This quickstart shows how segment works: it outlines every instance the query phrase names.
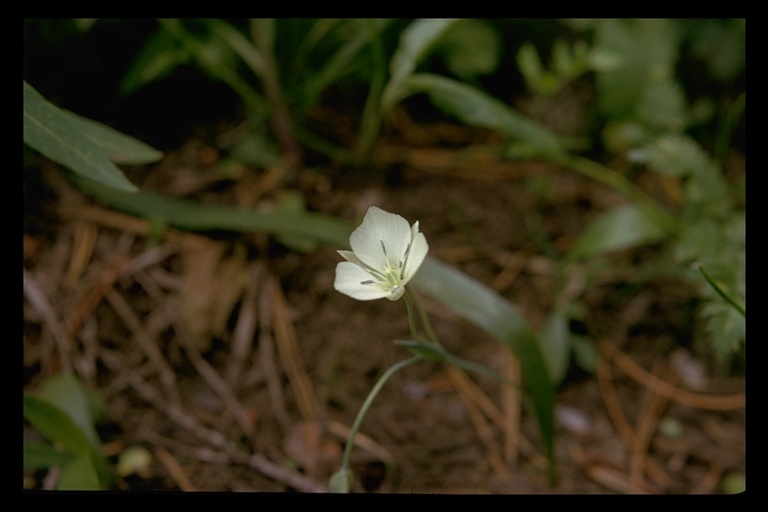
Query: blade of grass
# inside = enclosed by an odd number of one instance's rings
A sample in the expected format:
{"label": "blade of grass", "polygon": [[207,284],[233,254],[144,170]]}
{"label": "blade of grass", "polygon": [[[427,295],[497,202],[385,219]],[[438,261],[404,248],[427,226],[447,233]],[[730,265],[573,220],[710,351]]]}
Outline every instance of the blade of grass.
{"label": "blade of grass", "polygon": [[706,280],[719,296],[739,312],[745,318],[745,308],[738,303],[732,298],[722,290],[722,289],[714,280],[704,268],[703,266],[698,266],[701,273]]}

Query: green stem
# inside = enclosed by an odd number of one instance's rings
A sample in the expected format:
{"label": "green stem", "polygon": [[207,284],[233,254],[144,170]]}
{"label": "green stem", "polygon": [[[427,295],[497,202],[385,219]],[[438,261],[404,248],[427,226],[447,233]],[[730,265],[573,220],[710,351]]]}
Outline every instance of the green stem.
{"label": "green stem", "polygon": [[379,379],[368,395],[359,412],[351,428],[343,456],[342,467],[342,472],[348,472],[350,465],[350,459],[355,437],[367,412],[376,396],[389,379],[399,370],[417,362],[423,359],[417,355],[410,358],[399,362],[390,367]]}
{"label": "green stem", "polygon": [[[414,290],[411,292],[408,290],[406,290],[406,299],[409,299],[409,293],[413,293],[414,301],[415,302],[419,312],[419,316],[422,324],[427,333],[427,336],[429,340],[436,344],[439,344],[439,341],[430,323],[425,309],[422,301],[419,294]],[[410,310],[409,312],[409,318],[410,316]]]}
{"label": "green stem", "polygon": [[609,186],[621,193],[644,209],[656,222],[671,234],[679,233],[682,229],[682,225],[679,220],[664,210],[649,196],[639,187],[625,178],[621,174],[594,161],[583,157],[561,153],[547,157],[549,161],[562,165],[594,180]]}
{"label": "green stem", "polygon": [[408,315],[409,325],[411,335],[414,340],[419,340],[422,338],[418,333],[417,327],[416,327],[414,314],[412,301],[409,293],[406,288],[406,292],[404,296],[405,301]]}

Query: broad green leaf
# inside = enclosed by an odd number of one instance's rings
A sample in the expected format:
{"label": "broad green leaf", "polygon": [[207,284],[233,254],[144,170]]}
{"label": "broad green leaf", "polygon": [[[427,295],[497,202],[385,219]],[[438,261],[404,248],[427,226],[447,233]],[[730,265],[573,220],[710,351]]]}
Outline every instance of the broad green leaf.
{"label": "broad green leaf", "polygon": [[24,440],[23,447],[23,462],[24,468],[33,470],[49,468],[55,466],[62,466],[72,461],[76,457],[74,453],[55,448],[49,444],[30,440]]}
{"label": "broad green leaf", "polygon": [[[306,211],[306,207],[303,195],[299,192],[295,190],[287,190],[278,194],[275,208],[275,212],[296,215],[301,215]],[[300,253],[302,252],[306,253],[317,249],[317,242],[314,238],[310,237],[295,235],[281,235],[276,237],[279,242],[288,248]]]}
{"label": "broad green leaf", "polygon": [[46,380],[37,392],[36,396],[49,402],[68,414],[86,436],[91,446],[98,447],[100,443],[94,427],[94,420],[91,408],[91,403],[87,393],[76,377],[70,374],[59,374]]}
{"label": "broad green leaf", "polygon": [[645,89],[640,101],[636,108],[636,116],[639,121],[652,130],[677,132],[683,130],[688,123],[688,115],[685,94],[680,85],[669,79],[661,82],[649,84]]}
{"label": "broad green leaf", "polygon": [[711,160],[701,146],[688,136],[671,133],[667,133],[649,142],[645,147],[631,151],[628,156],[632,161],[646,164],[661,174],[674,177],[686,177],[693,174],[706,167],[711,165]]}
{"label": "broad green leaf", "polygon": [[539,335],[539,341],[542,348],[542,352],[550,372],[550,376],[553,383],[560,383],[563,379],[567,371],[572,347],[571,339],[571,333],[569,328],[568,317],[560,311],[554,310],[547,319]]}
{"label": "broad green leaf", "polygon": [[[101,453],[100,443],[97,441],[94,445],[90,437],[73,419],[68,412],[44,398],[31,395],[24,395],[23,417],[41,434],[52,442],[60,444],[66,452],[79,456],[84,455],[88,457],[101,482],[106,486],[112,482],[112,477],[107,461]],[[130,193],[122,192],[129,195]]]}
{"label": "broad green leaf", "polygon": [[109,159],[114,163],[134,165],[150,163],[158,161],[163,157],[163,153],[136,139],[98,122],[83,117],[65,110],[61,110],[62,114],[84,135],[90,139],[106,152]]}
{"label": "broad green leaf", "polygon": [[77,456],[69,463],[61,467],[61,473],[59,481],[57,485],[57,490],[101,490],[101,485],[97,471],[89,454],[84,453]]}
{"label": "broad green leaf", "polygon": [[109,158],[106,152],[96,143],[88,137],[81,133],[79,124],[72,122],[71,118],[41,96],[41,95],[24,80],[24,142],[50,159],[77,173],[118,189],[133,191],[137,190]]}
{"label": "broad green leaf", "polygon": [[88,453],[94,448],[88,436],[72,419],[67,412],[44,399],[29,395],[24,395],[24,402],[23,412],[25,419],[38,431],[44,436],[52,441],[60,443],[66,449],[75,453]]}
{"label": "broad green leaf", "polygon": [[592,221],[583,231],[565,258],[570,261],[577,261],[608,253],[614,251],[660,241],[667,235],[666,231],[641,208],[634,204],[629,203],[604,213]]}
{"label": "broad green leaf", "polygon": [[411,282],[421,291],[495,336],[511,349],[521,364],[523,387],[527,394],[523,396],[531,406],[535,415],[549,459],[552,461],[554,442],[553,410],[555,398],[554,387],[536,335],[519,312],[504,298],[465,274],[435,259],[428,257]]}
{"label": "broad green leaf", "polygon": [[596,77],[599,105],[603,113],[611,120],[633,118],[647,88],[651,84],[672,79],[678,54],[676,26],[667,19],[607,19],[598,21],[595,39],[595,49],[598,54],[610,54],[621,60],[621,64],[597,73]]}
{"label": "broad green leaf", "polygon": [[390,78],[384,89],[382,96],[382,112],[388,112],[404,97],[400,91],[403,81],[414,72],[417,66],[451,25],[459,20],[451,19],[420,19],[413,22],[402,32],[399,45],[390,62]]}
{"label": "broad green leaf", "polygon": [[537,153],[556,154],[564,150],[563,143],[557,135],[516,111],[497,99],[487,95],[479,89],[455,80],[434,74],[421,73],[410,76],[403,81],[400,91],[405,96],[417,93],[427,93],[435,105],[445,112],[456,117],[466,124],[483,127],[499,131],[514,140],[526,143]]}

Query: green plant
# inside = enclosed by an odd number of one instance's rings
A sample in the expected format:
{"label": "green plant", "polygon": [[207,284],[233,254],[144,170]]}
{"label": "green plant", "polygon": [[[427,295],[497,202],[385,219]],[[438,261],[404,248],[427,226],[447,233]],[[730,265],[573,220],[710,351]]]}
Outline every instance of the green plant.
{"label": "green plant", "polygon": [[131,191],[138,190],[125,177],[123,173],[115,164],[142,164],[157,161],[162,157],[162,153],[130,137],[124,135],[104,125],[58,108],[46,100],[30,85],[24,80],[24,97],[23,101],[24,115],[24,143],[50,159],[79,174],[116,188]]}
{"label": "green plant", "polygon": [[97,395],[85,388],[73,374],[61,374],[44,381],[35,394],[24,394],[24,417],[34,429],[46,438],[47,442],[31,439],[24,439],[24,466],[28,469],[46,469],[55,466],[62,470],[57,483],[58,490],[97,490],[112,487],[114,480],[110,466],[101,451],[101,444],[95,429],[95,424],[104,418],[104,407]]}

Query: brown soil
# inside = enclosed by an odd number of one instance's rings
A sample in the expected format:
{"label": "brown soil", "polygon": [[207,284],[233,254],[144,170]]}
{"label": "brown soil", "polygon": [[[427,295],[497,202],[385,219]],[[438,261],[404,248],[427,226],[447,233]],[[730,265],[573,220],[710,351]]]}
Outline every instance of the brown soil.
{"label": "brown soil", "polygon": [[[188,233],[172,230],[152,237],[146,222],[99,206],[70,185],[60,168],[26,175],[24,246],[25,269],[24,346],[25,390],[32,391],[45,378],[70,367],[106,401],[109,421],[100,428],[105,451],[113,462],[129,447],[144,447],[152,462],[140,472],[118,478],[120,490],[326,491],[328,479],[339,466],[347,432],[371,387],[386,369],[409,354],[392,342],[409,334],[404,302],[357,302],[332,290],[337,254],[328,246],[301,252],[259,233]],[[558,482],[550,485],[535,421],[513,393],[493,381],[456,371],[436,362],[423,362],[397,373],[378,396],[364,422],[353,455],[354,491],[401,493],[722,493],[729,477],[745,474],[744,378],[715,373],[696,349],[694,291],[674,278],[639,280],[632,276],[655,261],[658,247],[615,254],[587,288],[572,274],[570,296],[587,306],[581,323],[572,326],[592,343],[597,359],[595,374],[574,365],[557,393],[556,455]],[[238,169],[233,177],[223,176],[217,151],[194,139],[152,168],[128,170],[139,187],[203,201],[272,208],[286,190],[300,190],[309,208],[356,222],[373,203],[419,223],[434,255],[506,296],[537,329],[558,298],[557,262],[543,250],[538,235],[545,234],[558,254],[566,249],[588,220],[623,198],[573,173],[539,164],[504,162],[478,151],[453,150],[470,131],[442,125],[423,131],[421,143],[404,146],[401,140],[383,139],[368,171],[306,169],[293,176],[272,170]],[[442,343],[453,353],[503,372],[515,365],[499,341],[426,297],[426,307]],[[24,488],[48,488],[55,484],[55,472],[24,472]],[[28,299],[35,290],[43,301]]]}

